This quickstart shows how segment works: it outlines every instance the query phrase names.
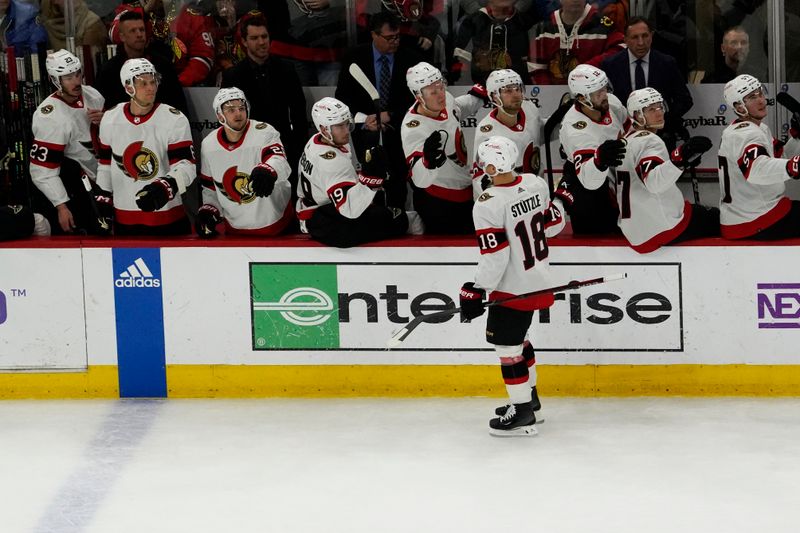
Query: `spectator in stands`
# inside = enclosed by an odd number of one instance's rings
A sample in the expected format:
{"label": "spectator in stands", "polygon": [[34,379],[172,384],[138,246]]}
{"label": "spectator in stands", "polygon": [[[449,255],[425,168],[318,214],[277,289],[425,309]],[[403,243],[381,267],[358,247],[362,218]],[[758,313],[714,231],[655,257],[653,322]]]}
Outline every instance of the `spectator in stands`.
{"label": "spectator in stands", "polygon": [[716,71],[708,75],[703,78],[703,83],[726,83],[742,73],[741,71],[749,53],[749,35],[743,27],[739,26],[735,26],[724,31],[721,47],[721,52],[724,63],[717,67]]}
{"label": "spectator in stands", "polygon": [[187,87],[203,85],[209,77],[213,66],[216,51],[214,42],[214,38],[217,33],[216,9],[214,0],[193,0],[182,7],[180,12],[170,25],[171,43],[168,39],[173,55],[172,59],[181,85]]}
{"label": "spectator in stands", "polygon": [[283,60],[270,56],[270,36],[267,29],[267,21],[262,17],[254,17],[242,22],[241,30],[248,58],[233,67],[223,72],[221,87],[238,87],[243,91],[251,105],[250,115],[252,119],[268,123],[278,130],[286,151],[291,168],[296,171],[298,160],[308,136],[308,121],[306,113],[306,103],[302,85],[295,70]]}
{"label": "spectator in stands", "polygon": [[363,154],[366,149],[379,144],[379,127],[375,107],[371,98],[349,73],[349,64],[357,64],[379,91],[381,112],[380,122],[383,141],[389,160],[389,178],[385,185],[389,205],[399,207],[404,205],[406,196],[408,167],[403,154],[400,132],[403,117],[414,102],[414,97],[406,86],[405,72],[421,60],[414,49],[400,49],[400,32],[397,18],[389,12],[382,12],[371,16],[371,29],[372,43],[356,46],[344,59],[335,94],[357,116],[366,115],[365,122],[357,126],[351,137],[357,154]]}
{"label": "spectator in stands", "polygon": [[38,5],[20,0],[0,0],[0,44],[3,50],[13,45],[18,56],[24,53],[25,49],[36,50],[39,44],[46,43],[47,35],[45,28],[39,22]]}
{"label": "spectator in stands", "polygon": [[533,10],[522,12],[516,9],[516,0],[489,0],[487,6],[470,15],[462,21],[456,37],[453,61],[449,69],[448,81],[453,84],[460,78],[465,62],[470,63],[472,80],[475,83],[485,84],[487,76],[494,70],[508,68],[517,72],[523,78],[528,79],[528,57],[529,43],[528,32],[537,19]]}
{"label": "spectator in stands", "polygon": [[127,59],[138,58],[146,58],[151,61],[160,75],[160,82],[158,87],[157,100],[180,110],[186,114],[188,109],[185,97],[176,73],[171,61],[158,53],[148,44],[146,36],[144,19],[140,13],[133,11],[120,14],[118,30],[122,45],[117,48],[117,54],[103,65],[96,79],[96,87],[105,98],[105,108],[109,109],[120,103],[129,101],[130,97],[120,83],[120,73],[122,66]]}
{"label": "spectator in stands", "polygon": [[531,64],[533,84],[566,84],[568,75],[578,64],[588,64],[599,68],[602,60],[622,50],[623,34],[614,30],[614,22],[609,18],[600,14],[597,8],[589,4],[584,0],[561,0],[561,8],[551,14],[549,19],[539,23],[533,28],[536,38],[532,41]]}
{"label": "spectator in stands", "polygon": [[306,86],[335,86],[339,73],[340,63],[347,43],[346,0],[306,0],[302,2],[296,2],[292,0],[260,0],[259,6],[269,24],[271,43],[270,52],[273,56],[282,58],[294,67],[302,84]]}
{"label": "spectator in stands", "polygon": [[625,102],[632,91],[649,87],[658,91],[666,102],[669,111],[666,115],[666,122],[660,134],[670,150],[675,148],[677,139],[687,139],[689,135],[683,124],[683,115],[693,106],[693,101],[674,58],[668,55],[651,49],[654,32],[649,22],[641,17],[633,17],[625,27],[625,42],[627,49],[603,60],[601,68],[607,75],[613,87],[615,96]]}
{"label": "spectator in stands", "polygon": [[[75,43],[78,46],[86,45],[102,47],[107,43],[107,31],[105,26],[98,16],[88,8],[84,0],[74,0],[73,4],[74,8],[73,17],[75,29]],[[41,11],[43,24],[47,31],[50,49],[60,50],[66,47],[66,21],[64,11],[64,0],[41,0]]]}

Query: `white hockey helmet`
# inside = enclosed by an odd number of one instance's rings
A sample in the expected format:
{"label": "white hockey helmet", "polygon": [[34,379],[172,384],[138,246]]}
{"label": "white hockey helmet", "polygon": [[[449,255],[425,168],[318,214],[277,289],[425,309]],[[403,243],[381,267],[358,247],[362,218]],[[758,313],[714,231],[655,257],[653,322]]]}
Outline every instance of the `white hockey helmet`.
{"label": "white hockey helmet", "polygon": [[135,90],[134,79],[139,76],[147,74],[152,74],[155,78],[157,82],[160,82],[160,76],[153,65],[149,60],[142,58],[133,58],[125,61],[120,71],[120,79],[123,86],[127,91],[127,85],[131,85],[132,91],[127,93],[132,96],[135,96]]}
{"label": "white hockey helmet", "polygon": [[247,117],[249,117],[249,103],[243,91],[235,87],[228,88],[223,88],[219,89],[213,100],[212,105],[214,111],[220,124],[226,127],[229,127],[222,111],[222,106],[226,103],[235,100],[242,100],[246,110]]}
{"label": "white hockey helmet", "polygon": [[[348,106],[336,98],[330,97],[324,97],[313,104],[311,112],[312,120],[317,130],[325,137],[329,140],[333,140],[330,131],[330,127],[337,124],[348,122],[352,125],[352,116]],[[328,128],[327,136],[322,130],[322,127]]]}
{"label": "white hockey helmet", "polygon": [[442,74],[438,69],[426,62],[421,62],[407,70],[406,77],[407,86],[414,95],[419,95],[424,87],[439,82],[445,82]]}
{"label": "white hockey helmet", "polygon": [[569,89],[573,97],[583,96],[588,100],[591,94],[609,86],[608,76],[602,70],[587,64],[579,64],[569,73],[568,80]]}
{"label": "white hockey helmet", "polygon": [[81,63],[78,57],[63,48],[51,54],[47,55],[45,63],[47,72],[52,82],[60,92],[61,88],[60,77],[80,71],[82,67]]}
{"label": "white hockey helmet", "polygon": [[[477,150],[477,164],[488,176],[493,176],[513,171],[516,166],[516,162],[519,154],[519,150],[514,142],[503,136],[493,136],[480,144]],[[488,165],[493,165],[496,171],[491,174],[485,170]]]}
{"label": "white hockey helmet", "polygon": [[727,105],[738,115],[744,116],[748,114],[745,108],[745,113],[739,113],[736,109],[735,104],[740,103],[744,108],[744,98],[751,93],[760,89],[766,93],[761,82],[753,76],[746,74],[742,74],[726,83],[723,92],[724,99]]}
{"label": "white hockey helmet", "polygon": [[513,85],[519,85],[521,89],[524,87],[522,80],[519,74],[510,69],[499,69],[491,72],[488,77],[486,83],[486,87],[489,98],[492,103],[497,106],[494,96],[497,95],[498,99],[500,91],[502,88]]}
{"label": "white hockey helmet", "polygon": [[629,95],[626,106],[629,114],[633,122],[642,127],[647,126],[646,121],[640,122],[637,118],[636,113],[641,112],[646,108],[654,104],[661,103],[666,113],[667,106],[662,95],[656,90],[647,86],[646,88],[635,90]]}

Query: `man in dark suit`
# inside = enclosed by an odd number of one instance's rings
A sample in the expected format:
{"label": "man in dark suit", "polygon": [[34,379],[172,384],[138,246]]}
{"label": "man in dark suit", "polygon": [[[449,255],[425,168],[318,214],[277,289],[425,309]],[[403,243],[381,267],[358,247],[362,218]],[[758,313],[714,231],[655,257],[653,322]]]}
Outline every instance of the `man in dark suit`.
{"label": "man in dark suit", "polygon": [[247,55],[245,59],[222,73],[221,88],[237,87],[245,93],[250,105],[250,118],[270,124],[278,131],[286,151],[287,158],[292,168],[291,184],[296,185],[296,173],[298,161],[309,135],[304,92],[296,71],[281,59],[273,57],[269,54],[270,41],[266,20],[262,17],[253,17],[244,21],[240,29]]}
{"label": "man in dark suit", "polygon": [[349,107],[354,114],[357,123],[364,118],[363,124],[357,124],[352,137],[357,155],[362,156],[365,150],[379,143],[379,128],[375,106],[367,93],[356,81],[349,72],[350,65],[356,63],[380,93],[380,129],[382,133],[383,143],[387,153],[390,179],[386,183],[387,202],[390,206],[404,207],[407,190],[406,179],[408,171],[400,138],[400,129],[403,118],[414,101],[414,97],[407,87],[405,77],[407,70],[421,60],[414,49],[400,49],[400,23],[392,13],[380,12],[370,18],[371,43],[358,46],[348,52],[343,61],[335,96]]}
{"label": "man in dark suit", "polygon": [[652,49],[653,31],[652,27],[646,19],[639,17],[632,17],[628,22],[625,29],[625,43],[628,48],[604,60],[601,65],[612,84],[614,94],[625,104],[629,95],[633,90],[651,86],[662,94],[668,106],[665,127],[660,134],[670,150],[674,148],[678,139],[686,139],[690,136],[683,124],[683,115],[693,106],[693,101],[679,68],[674,58]]}

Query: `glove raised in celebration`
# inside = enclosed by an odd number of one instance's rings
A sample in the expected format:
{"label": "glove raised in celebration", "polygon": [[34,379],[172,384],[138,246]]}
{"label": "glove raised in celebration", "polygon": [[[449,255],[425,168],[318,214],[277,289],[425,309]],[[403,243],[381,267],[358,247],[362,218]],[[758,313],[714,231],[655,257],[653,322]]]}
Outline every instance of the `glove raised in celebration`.
{"label": "glove raised in celebration", "polygon": [[275,184],[278,178],[277,173],[271,166],[265,163],[261,163],[253,168],[250,174],[250,179],[251,189],[256,196],[261,197],[267,197],[273,192]]}
{"label": "glove raised in celebration", "polygon": [[622,139],[617,139],[613,140],[606,140],[595,150],[595,165],[602,171],[606,170],[610,167],[615,167],[621,165],[626,153],[626,141]]}
{"label": "glove raised in celebration", "polygon": [[460,319],[462,323],[467,323],[480,316],[485,312],[485,303],[483,300],[487,292],[483,289],[475,287],[474,282],[467,282],[462,287],[460,291]]}
{"label": "glove raised in celebration", "polygon": [[445,143],[441,131],[435,130],[426,140],[423,147],[423,162],[426,168],[433,169],[441,167],[445,162],[447,158],[445,152]]}
{"label": "glove raised in celebration", "polygon": [[703,154],[709,150],[713,145],[712,141],[708,138],[703,136],[696,136],[690,138],[682,145],[676,148],[671,152],[670,157],[672,163],[680,168],[693,168],[700,164]]}
{"label": "glove raised in celebration", "polygon": [[219,210],[214,206],[209,204],[205,204],[200,207],[197,213],[195,225],[196,232],[200,238],[210,238],[219,235],[215,227],[223,220]]}
{"label": "glove raised in celebration", "polygon": [[178,190],[177,182],[174,178],[168,176],[155,179],[136,194],[136,204],[142,211],[149,212],[157,211],[163,207],[174,198]]}
{"label": "glove raised in celebration", "polygon": [[361,183],[372,189],[380,188],[383,184],[387,177],[387,158],[385,150],[382,146],[376,146],[365,150],[361,171],[358,176]]}

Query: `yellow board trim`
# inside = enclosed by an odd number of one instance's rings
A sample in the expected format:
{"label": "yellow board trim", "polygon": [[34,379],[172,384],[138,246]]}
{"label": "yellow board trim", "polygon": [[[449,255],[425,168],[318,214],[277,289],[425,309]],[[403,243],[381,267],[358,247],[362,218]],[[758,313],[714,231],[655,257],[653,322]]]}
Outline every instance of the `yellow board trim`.
{"label": "yellow board trim", "polygon": [[[323,366],[259,365],[167,365],[168,396],[172,398],[216,398],[293,397],[322,398],[357,397],[459,397],[482,396],[502,397],[507,395],[497,365],[335,365]],[[579,365],[571,366],[537,365],[541,395],[586,397],[625,396],[800,396],[800,365]],[[0,398],[118,398],[119,392],[116,366],[93,366],[84,372],[16,372],[0,374]]]}

